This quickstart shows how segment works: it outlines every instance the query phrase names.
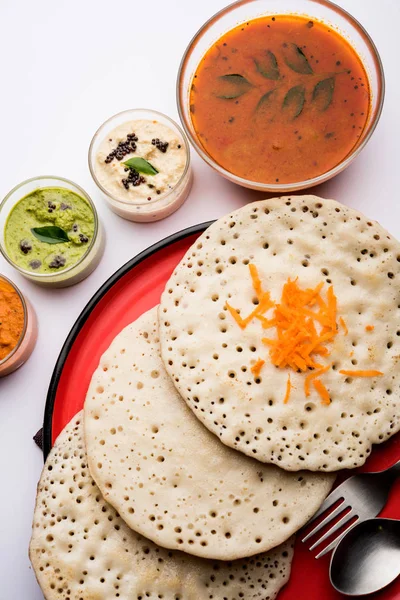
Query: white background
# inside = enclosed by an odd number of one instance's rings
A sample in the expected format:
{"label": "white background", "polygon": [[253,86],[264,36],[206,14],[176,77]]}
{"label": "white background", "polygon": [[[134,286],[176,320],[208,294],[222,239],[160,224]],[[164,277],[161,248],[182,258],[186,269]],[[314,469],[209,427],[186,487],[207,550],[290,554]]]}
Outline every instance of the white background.
{"label": "white background", "polygon": [[[39,600],[43,598],[30,567],[27,553],[36,485],[42,465],[42,455],[31,439],[41,426],[46,393],[52,371],[63,341],[82,308],[101,284],[126,261],[154,242],[187,226],[218,217],[252,200],[259,199],[261,195],[237,187],[221,178],[192,153],[195,181],[191,195],[185,205],[167,220],[151,224],[134,224],[121,219],[110,212],[99,197],[87,167],[87,149],[94,131],[109,116],[124,109],[142,107],[157,109],[177,119],[175,100],[175,79],[180,59],[191,37],[206,19],[226,4],[226,0],[11,0],[0,0],[0,198],[23,179],[42,174],[60,175],[75,181],[86,189],[96,203],[108,235],[105,255],[98,269],[83,283],[65,290],[44,290],[23,279],[0,256],[0,271],[12,278],[32,301],[38,313],[40,328],[38,344],[29,362],[17,372],[0,381],[0,600]],[[375,41],[381,54],[386,72],[387,94],[383,115],[374,136],[362,154],[346,172],[314,191],[321,196],[332,197],[350,206],[358,208],[400,237],[400,199],[398,193],[400,122],[399,112],[400,82],[398,51],[400,10],[400,0],[336,0],[365,26]]]}

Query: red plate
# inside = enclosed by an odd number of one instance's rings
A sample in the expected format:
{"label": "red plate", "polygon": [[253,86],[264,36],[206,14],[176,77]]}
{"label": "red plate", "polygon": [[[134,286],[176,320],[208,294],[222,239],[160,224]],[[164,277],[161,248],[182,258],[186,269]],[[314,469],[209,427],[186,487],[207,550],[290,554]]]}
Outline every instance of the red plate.
{"label": "red plate", "polygon": [[[46,457],[56,437],[77,412],[82,409],[91,377],[99,362],[101,356],[115,337],[123,328],[159,302],[161,294],[170,275],[187,250],[210,223],[204,223],[177,233],[152,246],[130,261],[114,274],[96,293],[80,315],[67,338],[56,364],[51,381],[47,398],[44,421],[44,453]],[[314,555],[298,540],[296,546],[290,581],[280,594],[279,600],[337,600],[346,598],[332,589],[328,578],[329,555],[315,561]],[[400,436],[397,435],[384,445],[376,447],[362,471],[382,470],[400,458]],[[400,483],[398,481],[381,516],[400,519]],[[372,598],[382,600],[400,600],[400,577],[394,584]]]}

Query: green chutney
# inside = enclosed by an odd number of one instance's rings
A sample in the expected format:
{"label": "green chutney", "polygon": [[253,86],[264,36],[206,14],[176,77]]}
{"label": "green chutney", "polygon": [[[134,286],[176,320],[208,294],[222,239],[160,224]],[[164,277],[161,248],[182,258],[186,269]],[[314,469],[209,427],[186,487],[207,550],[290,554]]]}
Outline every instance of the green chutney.
{"label": "green chutney", "polygon": [[[59,272],[77,264],[85,254],[90,246],[94,236],[95,222],[93,210],[86,200],[74,192],[65,188],[48,187],[35,190],[18,201],[9,214],[5,227],[4,234],[5,246],[11,260],[22,269],[43,274]],[[61,228],[68,235],[68,241],[53,243],[42,241],[35,236],[31,229],[47,227],[54,226]]]}

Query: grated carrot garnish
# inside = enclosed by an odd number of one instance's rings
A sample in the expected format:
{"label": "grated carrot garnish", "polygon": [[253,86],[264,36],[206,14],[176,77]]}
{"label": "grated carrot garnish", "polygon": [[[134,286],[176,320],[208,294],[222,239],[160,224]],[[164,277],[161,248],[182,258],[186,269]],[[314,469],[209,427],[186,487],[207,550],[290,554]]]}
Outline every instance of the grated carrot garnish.
{"label": "grated carrot garnish", "polygon": [[255,317],[261,321],[263,328],[265,328],[266,329],[277,325],[277,320],[275,319],[268,319],[262,315],[259,314]]}
{"label": "grated carrot garnish", "polygon": [[270,299],[270,294],[267,292],[261,296],[259,303],[251,313],[244,320],[246,326],[259,314],[263,313],[270,309],[274,305]]}
{"label": "grated carrot garnish", "polygon": [[299,370],[304,372],[307,371],[308,367],[308,365],[306,361],[303,357],[298,354],[295,354],[293,357],[293,363]]}
{"label": "grated carrot garnish", "polygon": [[228,302],[226,302],[226,307],[234,319],[241,329],[245,328],[247,324],[245,319],[243,319],[237,311],[237,310],[230,306]]}
{"label": "grated carrot garnish", "polygon": [[257,268],[254,264],[250,263],[249,266],[250,274],[252,279],[253,287],[256,293],[258,299],[261,299],[263,293],[261,281],[258,272]]}
{"label": "grated carrot garnish", "polygon": [[259,314],[263,313],[270,309],[274,304],[271,300],[269,292],[264,292],[259,300],[259,302],[251,313],[247,317],[243,318],[240,316],[236,309],[231,306],[227,301],[226,303],[226,307],[239,326],[243,329]]}
{"label": "grated carrot garnish", "polygon": [[310,395],[310,384],[313,379],[323,374],[329,370],[331,366],[331,364],[316,370],[308,374],[306,377],[304,386],[306,398]]}
{"label": "grated carrot garnish", "polygon": [[[337,317],[337,300],[332,285],[327,289],[325,297],[321,296],[324,282],[320,282],[316,287],[303,289],[299,286],[297,278],[293,280],[289,278],[283,286],[280,302],[272,301],[269,292],[264,292],[257,268],[252,262],[249,266],[253,289],[259,302],[248,316],[242,317],[237,310],[226,302],[226,308],[241,329],[245,329],[254,318],[258,319],[264,329],[275,329],[276,335],[260,338],[263,344],[269,346],[270,363],[281,369],[290,369],[298,373],[306,374],[304,385],[305,395],[309,397],[311,382],[325,405],[330,403],[329,392],[318,377],[328,371],[331,365],[321,365],[318,357],[328,357],[330,352],[326,344],[332,341],[339,331],[338,322],[342,328],[344,335],[348,335],[348,329],[343,317]],[[384,375],[380,371],[370,370],[340,370],[340,374],[357,377],[373,377]],[[259,358],[250,370],[258,376],[265,361]],[[284,404],[288,401],[292,387],[289,374],[286,389]],[[372,331],[375,327],[369,324],[365,330]],[[267,317],[266,313],[272,309],[272,313]]]}
{"label": "grated carrot garnish", "polygon": [[327,389],[324,385],[319,379],[315,379],[313,382],[314,387],[320,396],[323,404],[328,406],[331,402],[329,393]]}
{"label": "grated carrot garnish", "polygon": [[316,313],[308,309],[302,308],[301,313],[309,317],[318,321],[322,326],[326,326],[329,327],[330,323],[326,316]]}
{"label": "grated carrot garnish", "polygon": [[333,286],[330,286],[327,291],[328,306],[327,313],[330,318],[331,322],[331,328],[332,330],[336,330],[336,323],[337,303],[337,299],[333,291]]}
{"label": "grated carrot garnish", "polygon": [[341,318],[340,316],[339,320],[344,332],[344,335],[347,336],[348,334],[348,329],[346,324],[342,316]]}
{"label": "grated carrot garnish", "polygon": [[[321,297],[323,281],[314,289],[302,290],[298,285],[296,280],[288,280],[283,286],[281,301],[275,305],[274,316],[276,323],[277,337],[274,344],[269,338],[264,338],[263,342],[269,345],[271,362],[278,367],[283,368],[294,365],[297,370],[305,371],[310,367],[316,367],[312,357],[314,353],[325,357],[330,353],[323,344],[337,335],[336,312],[337,301],[331,286],[328,290],[326,303]],[[320,332],[316,330],[315,323],[320,326]]]}
{"label": "grated carrot garnish", "polygon": [[290,396],[291,390],[293,387],[290,380],[290,374],[288,374],[288,377],[286,387],[286,391],[285,396],[283,402],[285,405],[288,401]]}
{"label": "grated carrot garnish", "polygon": [[259,375],[262,368],[265,363],[265,361],[261,359],[258,359],[255,364],[251,367],[251,371],[256,377]]}
{"label": "grated carrot garnish", "polygon": [[384,373],[376,370],[340,370],[339,372],[340,374],[352,377],[373,377],[382,376],[383,374]]}
{"label": "grated carrot garnish", "polygon": [[316,297],[316,300],[318,305],[320,309],[321,310],[325,312],[327,310],[327,306],[326,304],[320,295]]}
{"label": "grated carrot garnish", "polygon": [[[301,289],[296,280],[288,280],[283,287],[280,303],[272,303],[269,294],[264,292],[259,300],[259,304],[248,317],[242,319],[232,307],[226,305],[239,326],[244,329],[251,320],[256,317],[261,323],[264,329],[276,328],[276,338],[262,338],[262,342],[270,347],[270,357],[272,363],[280,368],[288,367],[296,371],[306,372],[309,368],[315,369],[317,365],[312,356],[329,356],[329,350],[324,344],[336,336],[338,331],[336,321],[336,298],[333,292],[333,287],[329,288],[326,301],[321,297],[321,291],[324,285],[322,281],[313,289]],[[259,293],[262,288],[256,267],[252,264],[250,269],[254,289]],[[264,315],[272,307],[274,311],[273,318],[268,318]]]}
{"label": "grated carrot garnish", "polygon": [[325,347],[321,348],[318,348],[313,350],[313,353],[322,356],[329,356],[330,354],[329,350]]}

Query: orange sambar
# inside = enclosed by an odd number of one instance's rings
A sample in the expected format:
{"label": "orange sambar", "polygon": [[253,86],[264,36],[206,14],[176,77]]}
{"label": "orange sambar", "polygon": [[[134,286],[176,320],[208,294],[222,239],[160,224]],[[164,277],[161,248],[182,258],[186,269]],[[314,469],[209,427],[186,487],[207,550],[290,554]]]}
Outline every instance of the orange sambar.
{"label": "orange sambar", "polygon": [[207,51],[196,71],[190,93],[190,108],[193,125],[201,144],[214,161],[233,174],[255,182],[284,184],[304,181],[326,173],[345,159],[356,145],[367,122],[370,105],[370,92],[368,78],[360,58],[350,44],[336,31],[324,23],[297,16],[278,16],[258,18],[229,31]]}

